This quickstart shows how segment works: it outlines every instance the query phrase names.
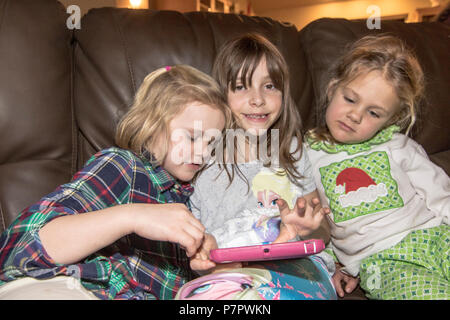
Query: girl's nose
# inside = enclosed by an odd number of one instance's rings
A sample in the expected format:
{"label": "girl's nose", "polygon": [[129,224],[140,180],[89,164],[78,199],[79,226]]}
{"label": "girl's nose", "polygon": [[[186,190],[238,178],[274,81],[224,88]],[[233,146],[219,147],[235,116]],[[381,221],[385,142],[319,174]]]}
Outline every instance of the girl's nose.
{"label": "girl's nose", "polygon": [[249,101],[249,104],[254,107],[259,107],[263,106],[265,102],[263,94],[257,89],[253,89],[255,90],[251,90]]}
{"label": "girl's nose", "polygon": [[203,140],[203,141],[197,140],[194,144],[194,152],[193,156],[194,156],[193,162],[197,164],[203,164],[210,156],[210,151],[208,147],[209,145],[208,141]]}
{"label": "girl's nose", "polygon": [[203,143],[197,141],[197,142],[194,143],[193,162],[193,163],[200,164],[203,162],[204,154],[204,147]]}
{"label": "girl's nose", "polygon": [[347,117],[353,122],[358,124],[361,123],[362,117],[362,111],[357,108],[353,108],[347,113]]}

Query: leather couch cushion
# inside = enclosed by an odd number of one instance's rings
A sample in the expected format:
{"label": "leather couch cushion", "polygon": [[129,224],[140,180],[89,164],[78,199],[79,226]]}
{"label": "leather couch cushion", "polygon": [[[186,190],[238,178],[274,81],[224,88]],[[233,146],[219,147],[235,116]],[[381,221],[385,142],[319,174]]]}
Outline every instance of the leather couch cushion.
{"label": "leather couch cushion", "polygon": [[10,224],[20,211],[54,189],[58,185],[70,179],[72,171],[72,130],[70,84],[71,71],[70,56],[70,32],[66,27],[66,14],[62,5],[53,1],[20,0],[12,1],[0,0],[0,188],[0,213],[3,218],[0,222],[0,231]]}

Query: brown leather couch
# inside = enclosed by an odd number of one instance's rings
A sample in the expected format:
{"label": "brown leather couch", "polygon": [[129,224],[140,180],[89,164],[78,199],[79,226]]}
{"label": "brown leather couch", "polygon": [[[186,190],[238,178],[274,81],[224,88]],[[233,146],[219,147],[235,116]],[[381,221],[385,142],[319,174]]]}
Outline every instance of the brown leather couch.
{"label": "brown leather couch", "polygon": [[[242,32],[257,31],[267,35],[281,50],[289,65],[292,78],[292,91],[307,129],[315,125],[316,118],[315,104],[327,77],[325,71],[341,52],[346,44],[368,33],[377,32],[390,32],[402,38],[415,49],[425,71],[427,82],[422,125],[415,135],[434,161],[450,173],[450,27],[440,22],[411,24],[381,21],[381,30],[368,30],[365,21],[353,22],[341,19],[323,19],[316,21],[299,31],[293,26],[266,18],[196,12],[183,14],[176,12],[105,8],[92,10],[82,18],[80,30],[69,30],[66,24],[68,16],[63,6],[55,0],[0,0],[0,232],[4,230],[23,209],[71,178],[73,174],[94,152],[114,144],[114,131],[118,120],[131,104],[133,96],[146,74],[159,67],[183,63],[188,64],[210,74],[215,55],[222,43]],[[359,291],[348,298],[361,298],[363,294]]]}

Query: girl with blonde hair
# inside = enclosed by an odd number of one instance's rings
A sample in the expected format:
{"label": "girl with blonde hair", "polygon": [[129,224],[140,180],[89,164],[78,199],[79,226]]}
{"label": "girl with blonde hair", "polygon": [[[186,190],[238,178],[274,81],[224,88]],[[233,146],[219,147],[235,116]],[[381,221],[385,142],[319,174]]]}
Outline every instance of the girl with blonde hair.
{"label": "girl with blonde hair", "polygon": [[328,217],[331,229],[332,249],[340,265],[333,278],[339,296],[352,291],[356,286],[360,276],[361,286],[371,299],[450,299],[449,287],[450,267],[449,253],[450,179],[442,169],[430,161],[422,147],[400,131],[410,132],[417,118],[419,102],[423,91],[424,76],[418,60],[400,39],[389,35],[365,36],[355,42],[344,56],[337,62],[323,98],[323,108],[319,126],[307,134],[307,151],[313,165],[313,172],[322,203],[330,206],[331,213]]}
{"label": "girl with blonde hair", "polygon": [[[188,199],[193,191],[190,181],[203,166],[211,140],[218,137],[230,118],[223,95],[214,79],[192,67],[178,65],[157,69],[145,78],[135,97],[134,103],[118,125],[116,141],[118,146],[105,149],[94,155],[69,183],[64,184],[35,204],[24,210],[0,237],[0,282],[5,289],[0,288],[0,296],[14,296],[14,290],[35,299],[60,299],[93,297],[103,299],[172,299],[179,287],[194,276],[189,267],[188,257],[194,255],[203,241],[205,228],[190,212]],[[77,279],[79,290],[56,288],[52,287],[42,290],[43,279],[55,278],[60,280],[69,275]],[[90,294],[73,296],[81,290]],[[41,280],[29,282],[30,278]]]}

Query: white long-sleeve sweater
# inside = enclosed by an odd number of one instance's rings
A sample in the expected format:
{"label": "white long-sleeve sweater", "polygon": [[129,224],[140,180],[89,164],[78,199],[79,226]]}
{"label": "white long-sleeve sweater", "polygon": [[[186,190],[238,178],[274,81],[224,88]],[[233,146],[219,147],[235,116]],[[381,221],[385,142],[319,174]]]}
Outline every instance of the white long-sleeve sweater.
{"label": "white long-sleeve sweater", "polygon": [[397,133],[398,127],[392,126],[382,131],[369,141],[355,145],[327,145],[322,142],[306,146],[307,152],[313,167],[313,174],[322,203],[329,206],[332,212],[329,217],[331,231],[333,250],[339,260],[345,267],[344,271],[354,276],[358,275],[360,262],[365,258],[399,243],[410,231],[438,226],[443,223],[449,224],[450,216],[450,179],[444,171],[429,160],[425,151],[419,144],[404,135]]}

